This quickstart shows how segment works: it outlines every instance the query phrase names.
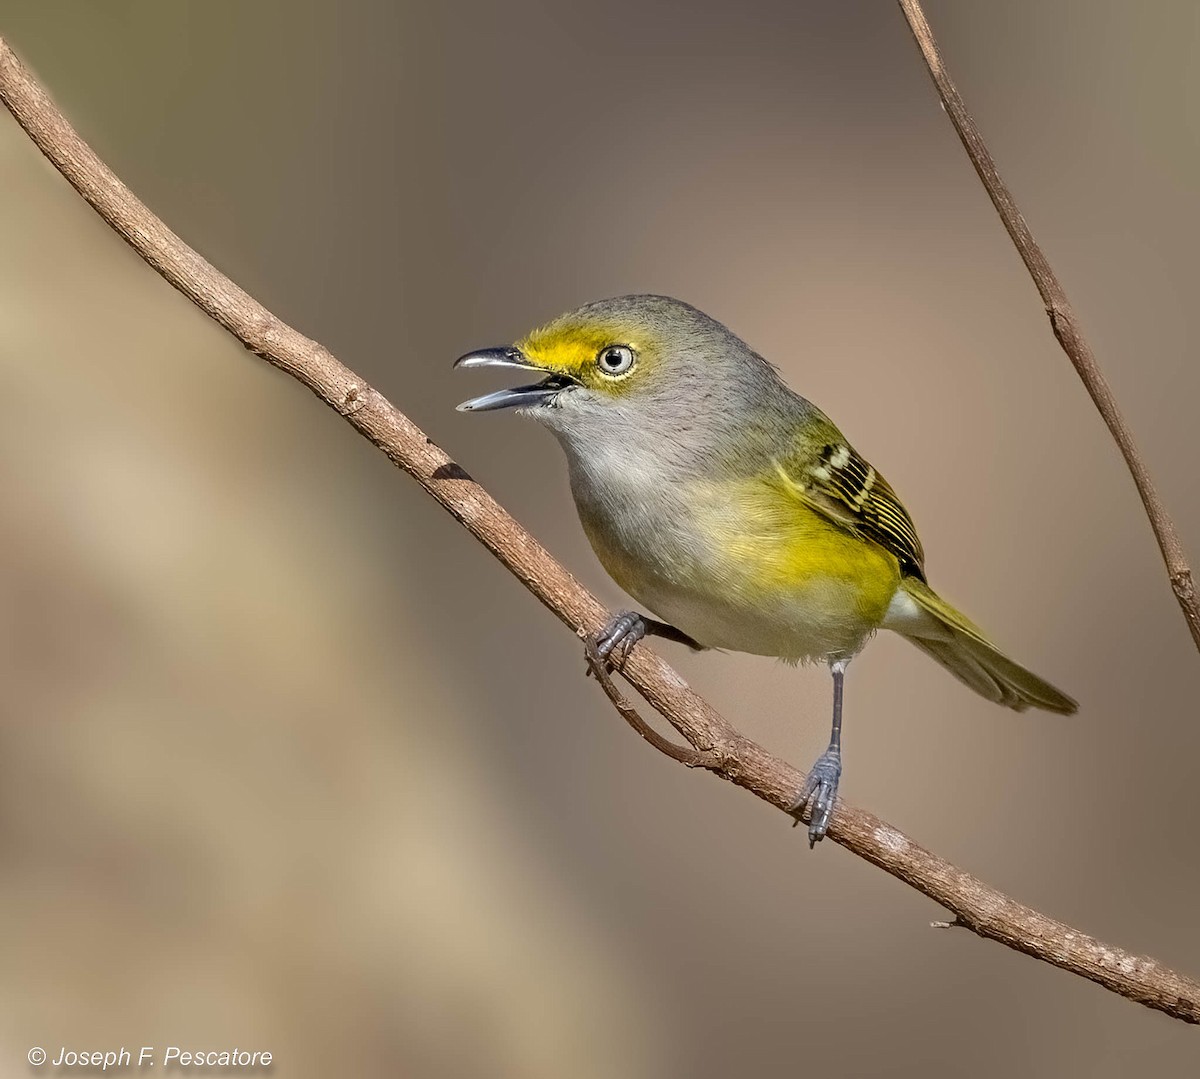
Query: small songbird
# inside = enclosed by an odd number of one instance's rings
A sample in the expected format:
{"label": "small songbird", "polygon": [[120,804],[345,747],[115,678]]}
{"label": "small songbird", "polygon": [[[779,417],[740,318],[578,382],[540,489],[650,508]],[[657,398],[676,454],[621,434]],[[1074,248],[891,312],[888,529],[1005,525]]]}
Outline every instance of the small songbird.
{"label": "small songbird", "polygon": [[1031,706],[1066,715],[1076,711],[1076,702],[999,651],[979,629],[929,587],[917,531],[895,492],[818,408],[792,391],[769,364],[720,323],[682,301],[656,295],[632,295],[592,303],[539,327],[514,346],[475,351],[458,359],[456,367],[516,367],[546,376],[536,383],[481,396],[457,406],[462,412],[514,408],[547,426],[565,450],[574,500],[587,537],[604,568],[625,591],[664,621],[625,611],[613,619],[597,641],[602,656],[620,659],[648,632],[692,645],[828,664],[834,678],[831,743],[809,771],[792,810],[810,805],[810,846],[824,837],[840,783],[843,684],[847,666],[877,629],[885,628],[903,635],[977,693],[1019,712]]}

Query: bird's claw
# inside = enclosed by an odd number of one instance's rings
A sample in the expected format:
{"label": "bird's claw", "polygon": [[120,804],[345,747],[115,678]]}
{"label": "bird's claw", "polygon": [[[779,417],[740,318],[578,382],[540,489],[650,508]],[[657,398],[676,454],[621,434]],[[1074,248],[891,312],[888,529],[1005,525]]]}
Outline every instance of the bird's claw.
{"label": "bird's claw", "polygon": [[622,665],[635,645],[646,636],[647,630],[646,622],[639,613],[628,611],[623,611],[612,617],[596,639],[595,646],[600,657],[612,666]]}
{"label": "bird's claw", "polygon": [[[836,800],[839,782],[842,768],[840,750],[831,745],[817,760],[809,771],[804,784],[789,812],[797,814],[811,802],[809,829],[810,849],[825,837]],[[798,817],[795,824],[802,823]]]}

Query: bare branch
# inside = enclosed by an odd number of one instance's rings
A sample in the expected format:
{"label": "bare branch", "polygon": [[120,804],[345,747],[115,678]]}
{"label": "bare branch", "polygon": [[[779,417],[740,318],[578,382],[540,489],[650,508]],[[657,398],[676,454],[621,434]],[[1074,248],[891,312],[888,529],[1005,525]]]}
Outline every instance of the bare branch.
{"label": "bare branch", "polygon": [[[152,214],[83,142],[7,45],[0,39],[0,98],[38,147],[95,210],[146,262],[257,355],[295,377],[404,469],[503,563],[542,603],[581,637],[596,634],[608,619],[602,606],[473,480],[385,398],[316,343],[288,326],[211,266]],[[875,815],[840,801],[828,833],[831,839],[936,901],[954,915],[953,923],[1098,983],[1122,996],[1191,1023],[1200,1023],[1200,984],[1149,959],[1107,945],[1019,903],[929,851]],[[694,758],[651,731],[626,702],[620,707],[627,720],[664,752],[685,763],[705,767],[786,812],[804,775],[740,734],[655,653],[638,644],[623,665],[623,674],[695,749]]]}
{"label": "bare branch", "polygon": [[1155,488],[1129,428],[1062,287],[1004,183],[978,129],[946,69],[919,0],[898,0],[945,108],[974,167],[1033,280],[1044,303],[1055,336],[1077,372],[1118,447],[1133,478],[1158,543],[1173,590],[1196,646],[1200,650],[1200,598],[1177,531]]}
{"label": "bare branch", "polygon": [[667,756],[689,767],[702,767],[717,770],[725,758],[719,749],[700,750],[680,746],[659,734],[641,715],[616,686],[608,670],[608,666],[598,649],[593,636],[581,632],[589,671],[596,679],[614,707],[633,729],[655,748]]}

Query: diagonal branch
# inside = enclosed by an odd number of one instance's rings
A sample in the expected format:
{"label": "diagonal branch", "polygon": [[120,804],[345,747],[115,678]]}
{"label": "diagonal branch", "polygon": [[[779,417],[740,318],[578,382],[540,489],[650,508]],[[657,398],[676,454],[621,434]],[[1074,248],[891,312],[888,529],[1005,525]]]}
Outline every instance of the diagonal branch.
{"label": "diagonal branch", "polygon": [[[166,280],[257,355],[296,378],[414,478],[565,624],[581,635],[596,634],[606,621],[604,608],[477,484],[393,405],[323,348],[280,320],[193,251],[129,191],[81,139],[7,45],[0,38],[0,99],[42,152],[109,225]],[[1187,1022],[1200,1024],[1200,984],[1150,959],[1105,944],[1021,904],[937,856],[870,812],[839,802],[828,834],[834,841],[951,910],[956,924],[1102,985],[1113,992]],[[695,749],[694,756],[658,738],[654,744],[682,763],[703,766],[785,812],[805,776],[739,733],[656,654],[639,644],[624,663],[622,673]],[[621,711],[644,736],[649,727]]]}
{"label": "diagonal branch", "polygon": [[1178,533],[1157,492],[1129,428],[1062,287],[1016,205],[956,87],[946,69],[919,0],[898,0],[945,108],[974,167],[1033,280],[1044,303],[1055,337],[1072,363],[1116,443],[1133,478],[1158,543],[1173,590],[1197,648],[1200,649],[1200,599]]}

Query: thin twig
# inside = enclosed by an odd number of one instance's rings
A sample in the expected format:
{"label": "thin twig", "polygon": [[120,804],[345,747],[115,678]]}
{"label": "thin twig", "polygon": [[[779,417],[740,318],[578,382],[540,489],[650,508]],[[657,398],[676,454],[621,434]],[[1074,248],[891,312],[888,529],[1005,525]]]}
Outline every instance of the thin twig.
{"label": "thin twig", "polygon": [[724,760],[723,754],[716,749],[702,750],[678,745],[662,735],[649,724],[621,692],[610,675],[607,664],[597,648],[594,636],[583,632],[584,651],[589,671],[595,678],[616,710],[639,735],[665,755],[691,768],[698,767],[718,769]]}
{"label": "thin twig", "polygon": [[919,0],[898,0],[948,115],[978,175],[1031,276],[1044,303],[1055,337],[1072,363],[1116,443],[1133,478],[1159,546],[1169,577],[1170,583],[1196,646],[1200,650],[1200,597],[1178,533],[1157,492],[1129,428],[1062,287],[1004,183],[978,129],[948,73]]}
{"label": "thin twig", "polygon": [[[281,321],[192,250],[131,193],[80,138],[7,45],[0,38],[0,98],[41,151],[111,227],[163,277],[256,354],[296,378],[389,456],[475,536],[545,605],[577,634],[595,635],[607,621],[605,609],[475,482],[393,405],[322,347]],[[1123,996],[1187,1022],[1200,1023],[1200,984],[1153,961],[1105,944],[1021,904],[937,856],[873,814],[840,801],[828,831],[831,839],[936,901],[972,931],[1091,980]],[[696,751],[713,755],[712,771],[786,812],[802,782],[804,774],[740,734],[656,654],[639,644],[623,664],[623,675]]]}

